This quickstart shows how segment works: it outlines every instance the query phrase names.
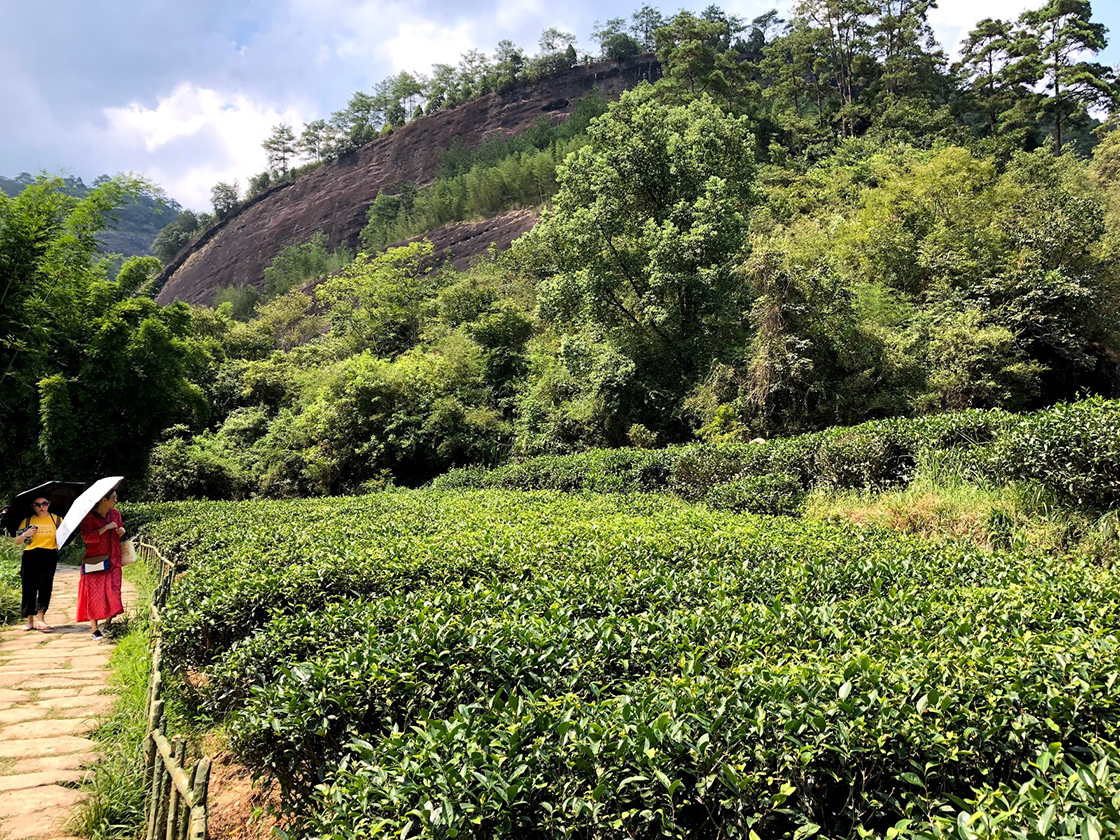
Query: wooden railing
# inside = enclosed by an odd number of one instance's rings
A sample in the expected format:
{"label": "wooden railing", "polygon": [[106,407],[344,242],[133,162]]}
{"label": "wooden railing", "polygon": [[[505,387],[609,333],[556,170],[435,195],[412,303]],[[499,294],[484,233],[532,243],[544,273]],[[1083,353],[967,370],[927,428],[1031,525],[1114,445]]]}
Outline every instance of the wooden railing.
{"label": "wooden railing", "polygon": [[186,743],[180,736],[169,739],[165,732],[164,700],[162,694],[162,659],[160,635],[160,611],[165,604],[176,574],[175,564],[165,558],[154,546],[141,542],[137,547],[137,559],[143,559],[158,581],[152,597],[151,616],[155,640],[149,689],[147,736],[145,742],[145,771],[149,784],[149,798],[146,840],[204,840],[207,836],[207,800],[211,760],[204,755],[194,763],[189,772],[185,769]]}

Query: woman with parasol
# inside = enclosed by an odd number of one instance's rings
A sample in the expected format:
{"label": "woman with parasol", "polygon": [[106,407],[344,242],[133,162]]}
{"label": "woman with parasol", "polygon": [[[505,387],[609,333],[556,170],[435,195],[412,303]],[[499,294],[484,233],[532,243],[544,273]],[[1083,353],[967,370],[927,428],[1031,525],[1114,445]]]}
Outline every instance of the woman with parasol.
{"label": "woman with parasol", "polygon": [[[117,491],[114,486],[81,521],[81,534],[86,546],[86,555],[79,584],[76,621],[90,621],[93,639],[100,641],[104,637],[98,623],[104,619],[108,627],[113,617],[124,612],[121,594],[122,590],[121,539],[125,532],[121,516],[115,507]],[[102,571],[88,571],[87,567],[97,560],[106,560],[108,568]]]}

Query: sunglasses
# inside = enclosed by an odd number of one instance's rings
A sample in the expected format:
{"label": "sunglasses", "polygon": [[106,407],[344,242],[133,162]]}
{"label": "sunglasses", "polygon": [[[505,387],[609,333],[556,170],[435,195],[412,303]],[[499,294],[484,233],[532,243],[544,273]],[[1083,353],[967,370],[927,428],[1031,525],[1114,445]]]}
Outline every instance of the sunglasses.
{"label": "sunglasses", "polygon": [[35,502],[32,504],[36,507],[48,507],[50,504],[49,500],[44,502]]}

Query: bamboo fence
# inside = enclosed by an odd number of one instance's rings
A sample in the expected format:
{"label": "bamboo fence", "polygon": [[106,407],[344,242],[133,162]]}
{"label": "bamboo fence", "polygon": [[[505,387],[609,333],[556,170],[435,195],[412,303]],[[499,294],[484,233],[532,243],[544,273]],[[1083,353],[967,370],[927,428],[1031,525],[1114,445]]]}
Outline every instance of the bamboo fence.
{"label": "bamboo fence", "polygon": [[177,735],[169,740],[165,731],[164,701],[162,694],[162,660],[160,636],[160,611],[165,604],[176,575],[175,564],[165,558],[154,546],[141,542],[137,546],[137,559],[143,559],[159,581],[153,593],[151,612],[155,638],[149,689],[147,736],[145,742],[145,770],[150,792],[145,840],[207,840],[207,799],[211,761],[207,755],[199,758],[188,771],[186,767],[186,742]]}

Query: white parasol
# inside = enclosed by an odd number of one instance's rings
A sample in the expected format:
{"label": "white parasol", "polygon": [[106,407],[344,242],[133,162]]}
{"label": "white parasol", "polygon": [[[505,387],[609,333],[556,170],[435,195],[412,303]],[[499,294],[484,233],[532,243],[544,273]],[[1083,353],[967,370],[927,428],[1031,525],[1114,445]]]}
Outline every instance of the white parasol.
{"label": "white parasol", "polygon": [[57,545],[61,549],[73,533],[79,531],[82,520],[95,506],[119,484],[123,477],[119,476],[112,476],[99,479],[90,486],[75,499],[57,531],[56,536]]}

